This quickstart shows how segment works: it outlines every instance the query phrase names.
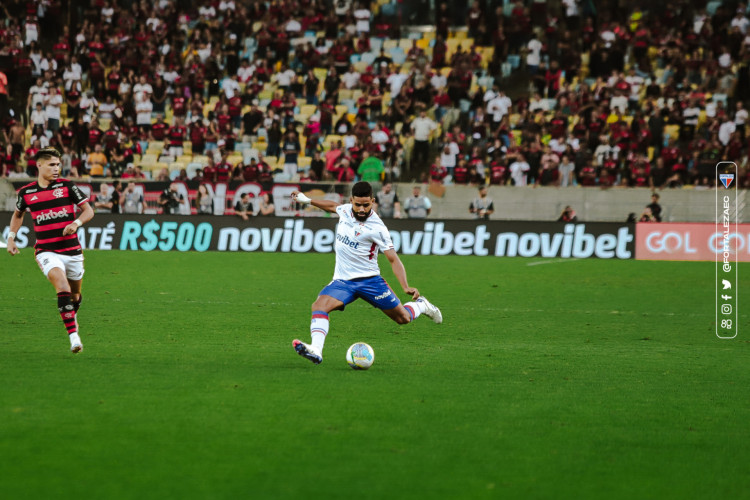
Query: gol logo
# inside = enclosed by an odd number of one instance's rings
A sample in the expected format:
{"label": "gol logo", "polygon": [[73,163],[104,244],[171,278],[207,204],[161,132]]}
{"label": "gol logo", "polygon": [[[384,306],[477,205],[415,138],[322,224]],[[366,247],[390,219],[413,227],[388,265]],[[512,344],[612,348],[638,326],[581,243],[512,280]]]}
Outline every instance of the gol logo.
{"label": "gol logo", "polygon": [[690,232],[680,233],[671,231],[665,233],[655,232],[648,235],[645,242],[647,247],[651,252],[658,253],[674,253],[682,250],[687,253],[696,253],[696,248],[690,246]]}

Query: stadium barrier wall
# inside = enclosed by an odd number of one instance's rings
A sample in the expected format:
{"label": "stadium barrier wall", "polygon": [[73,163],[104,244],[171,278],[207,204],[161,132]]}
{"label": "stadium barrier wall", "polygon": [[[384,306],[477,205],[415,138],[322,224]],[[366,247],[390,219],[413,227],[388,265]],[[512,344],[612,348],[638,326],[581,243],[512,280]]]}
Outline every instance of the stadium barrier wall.
{"label": "stadium barrier wall", "polygon": [[[574,187],[566,188],[543,186],[514,187],[489,185],[489,196],[493,199],[495,210],[491,220],[556,220],[565,206],[571,205],[581,221],[624,222],[631,211],[638,217],[650,200],[651,190],[647,188],[611,188],[607,189]],[[350,185],[335,183],[278,184],[271,186],[233,181],[226,183],[206,184],[215,198],[214,215],[233,215],[233,207],[245,191],[255,198],[264,190],[270,191],[275,203],[277,216],[321,216],[320,210],[291,205],[289,195],[292,190],[301,190],[311,197],[324,197],[337,201],[348,198]],[[713,189],[672,189],[659,191],[663,210],[662,217],[665,222],[713,222],[715,215],[715,193]],[[469,204],[477,195],[476,187],[459,185],[445,186],[432,184],[423,186],[422,193],[429,197],[433,205],[430,219],[472,219],[473,215],[469,213]],[[146,182],[136,184],[136,188],[144,197],[145,213],[157,214],[159,194],[170,184],[166,182]],[[0,178],[0,209],[12,210],[15,202],[15,191],[30,181],[10,181]],[[199,182],[177,183],[179,191],[187,201],[181,208],[182,213],[196,213],[190,201],[194,200]],[[98,192],[101,181],[76,181],[86,194],[94,194]],[[394,184],[402,202],[411,195],[414,184]],[[748,190],[738,190],[738,205],[744,206]]]}
{"label": "stadium barrier wall", "polygon": [[643,260],[700,261],[715,261],[717,255],[723,255],[726,249],[729,259],[743,262],[750,262],[750,224],[737,224],[736,231],[733,223],[725,232],[723,227],[714,223],[638,223],[636,227],[636,259]]}
{"label": "stadium barrier wall", "polygon": [[[336,220],[331,218],[281,217],[257,217],[244,221],[236,217],[106,214],[99,213],[77,232],[85,249],[140,251],[235,251],[254,252],[329,253],[334,251]],[[580,223],[444,220],[392,220],[386,221],[396,249],[401,255],[450,255],[496,257],[537,257],[635,259],[635,225],[623,223]],[[30,217],[25,217],[23,226],[17,233],[16,242],[20,249],[33,246],[34,238]],[[3,226],[3,238],[7,237],[9,225]],[[11,213],[0,214],[9,222]]]}

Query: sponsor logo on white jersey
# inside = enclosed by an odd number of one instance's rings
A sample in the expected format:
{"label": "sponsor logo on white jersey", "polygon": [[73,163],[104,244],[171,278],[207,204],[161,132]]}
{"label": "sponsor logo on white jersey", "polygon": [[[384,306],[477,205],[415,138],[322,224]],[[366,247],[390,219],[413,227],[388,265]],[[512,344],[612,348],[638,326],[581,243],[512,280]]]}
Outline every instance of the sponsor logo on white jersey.
{"label": "sponsor logo on white jersey", "polygon": [[56,212],[54,210],[50,210],[47,212],[43,212],[36,216],[36,222],[39,223],[49,220],[64,217],[68,215],[67,207],[66,207]]}

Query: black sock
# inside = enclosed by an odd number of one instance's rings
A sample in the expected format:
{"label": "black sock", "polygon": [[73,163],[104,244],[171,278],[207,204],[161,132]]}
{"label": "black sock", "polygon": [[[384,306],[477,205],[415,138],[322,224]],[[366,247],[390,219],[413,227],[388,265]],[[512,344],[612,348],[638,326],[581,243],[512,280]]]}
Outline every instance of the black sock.
{"label": "black sock", "polygon": [[76,313],[77,313],[80,307],[82,300],[82,294],[79,294],[78,299],[72,301],[72,304]]}
{"label": "black sock", "polygon": [[57,294],[58,300],[58,309],[62,320],[69,335],[70,334],[76,332],[77,328],[76,323],[76,313],[71,300],[71,292],[61,292]]}

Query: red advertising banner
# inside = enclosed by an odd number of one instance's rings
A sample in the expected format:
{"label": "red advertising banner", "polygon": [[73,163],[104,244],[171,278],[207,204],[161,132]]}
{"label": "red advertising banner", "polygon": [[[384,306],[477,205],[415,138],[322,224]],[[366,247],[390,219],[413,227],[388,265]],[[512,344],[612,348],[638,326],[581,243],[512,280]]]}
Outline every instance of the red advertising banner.
{"label": "red advertising banner", "polygon": [[[717,254],[723,253],[725,236],[720,227],[713,223],[637,223],[636,228],[636,250],[635,259],[640,260],[704,261],[715,261]],[[750,262],[750,224],[740,224],[735,227],[733,223],[728,236],[729,248],[733,261],[735,254],[739,262]]]}

